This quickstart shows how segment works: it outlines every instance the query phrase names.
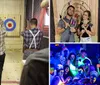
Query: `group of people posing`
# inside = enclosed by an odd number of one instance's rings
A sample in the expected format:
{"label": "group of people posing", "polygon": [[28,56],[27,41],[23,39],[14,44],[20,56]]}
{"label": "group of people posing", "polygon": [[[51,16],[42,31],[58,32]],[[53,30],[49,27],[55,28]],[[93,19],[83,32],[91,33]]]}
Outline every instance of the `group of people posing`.
{"label": "group of people posing", "polygon": [[71,5],[69,6],[68,6],[67,10],[66,14],[67,13],[65,17],[60,19],[58,23],[58,25],[56,29],[55,28],[56,35],[55,39],[58,43],[58,41],[61,42],[75,42],[75,34],[74,36],[75,32],[79,37],[79,42],[92,42],[92,36],[96,35],[95,34],[95,31],[93,27],[93,25],[91,21],[91,12],[89,10],[85,10],[82,15],[81,19],[79,23],[77,22],[77,18],[76,20],[74,16],[75,14],[75,7]]}
{"label": "group of people posing", "polygon": [[68,54],[68,50],[64,49],[65,50],[62,50],[58,52],[54,53],[56,52],[51,51],[50,58],[50,85],[99,85],[98,82],[99,78],[100,80],[99,75],[94,65],[93,64],[93,63],[89,58],[86,52],[87,51],[83,49],[79,51],[81,52],[77,55],[73,52],[72,52]]}

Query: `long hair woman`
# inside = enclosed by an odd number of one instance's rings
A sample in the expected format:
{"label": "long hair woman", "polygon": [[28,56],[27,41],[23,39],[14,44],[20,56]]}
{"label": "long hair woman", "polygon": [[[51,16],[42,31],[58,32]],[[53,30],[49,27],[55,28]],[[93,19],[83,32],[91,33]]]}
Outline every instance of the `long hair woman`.
{"label": "long hair woman", "polygon": [[83,12],[82,20],[80,24],[78,29],[78,33],[80,37],[80,42],[92,42],[92,38],[91,37],[95,35],[95,34],[94,30],[93,25],[91,22],[91,12],[87,10]]}

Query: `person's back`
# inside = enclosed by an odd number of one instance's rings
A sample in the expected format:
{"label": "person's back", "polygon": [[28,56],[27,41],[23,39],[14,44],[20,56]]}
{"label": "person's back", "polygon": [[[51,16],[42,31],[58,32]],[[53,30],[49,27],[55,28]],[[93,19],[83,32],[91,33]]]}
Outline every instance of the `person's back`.
{"label": "person's back", "polygon": [[36,51],[40,50],[40,47],[43,36],[43,34],[41,30],[37,28],[37,24],[38,22],[36,18],[34,18],[30,20],[30,28],[32,28],[23,32],[22,31],[22,35],[24,39],[24,55],[23,59],[25,60],[29,55]]}
{"label": "person's back", "polygon": [[39,29],[37,27],[38,22],[36,18],[34,18],[30,20],[30,29],[27,30],[22,32],[22,35],[24,39],[24,48],[26,49],[30,49],[28,48],[33,49],[40,49],[40,45],[43,35],[42,31]]}
{"label": "person's back", "polygon": [[48,64],[49,56],[49,49],[46,49],[39,51],[32,54],[28,57],[25,64],[23,69],[21,78],[20,85],[49,85],[49,72],[48,74],[49,68],[49,62]]}
{"label": "person's back", "polygon": [[[31,49],[35,49],[36,48],[36,49],[40,49],[40,44],[43,36],[43,34],[41,30],[39,30],[38,28],[33,28],[34,29],[26,30],[26,31],[24,31],[24,47],[25,49],[31,48]],[[34,35],[35,37],[34,38],[35,38],[35,42],[33,42],[34,44],[31,45],[33,39],[33,35]],[[30,32],[31,31],[33,33],[33,35]],[[36,43],[36,47],[35,47],[35,43]],[[31,45],[31,47],[30,46]],[[35,36],[36,35],[36,36]]]}

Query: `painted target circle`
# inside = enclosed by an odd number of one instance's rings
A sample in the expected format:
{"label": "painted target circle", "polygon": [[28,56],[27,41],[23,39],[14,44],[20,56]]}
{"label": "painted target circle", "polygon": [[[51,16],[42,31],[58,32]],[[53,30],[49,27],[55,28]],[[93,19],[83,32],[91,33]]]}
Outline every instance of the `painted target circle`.
{"label": "painted target circle", "polygon": [[16,27],[16,22],[12,19],[8,18],[10,19],[6,19],[4,22],[4,25],[7,31],[13,31]]}

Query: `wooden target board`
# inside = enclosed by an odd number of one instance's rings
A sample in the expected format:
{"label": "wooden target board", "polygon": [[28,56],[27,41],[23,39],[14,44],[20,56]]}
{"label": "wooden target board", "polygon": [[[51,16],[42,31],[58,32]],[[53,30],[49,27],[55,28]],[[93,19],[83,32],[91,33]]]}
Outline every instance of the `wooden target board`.
{"label": "wooden target board", "polygon": [[0,18],[2,19],[4,23],[4,27],[6,31],[8,37],[16,37],[20,36],[20,15],[9,15],[11,14],[7,15],[0,14]]}

